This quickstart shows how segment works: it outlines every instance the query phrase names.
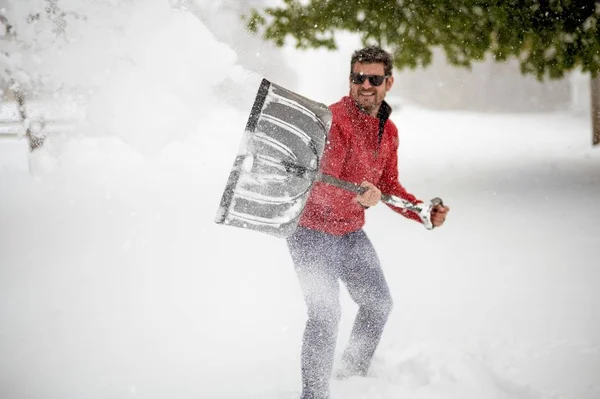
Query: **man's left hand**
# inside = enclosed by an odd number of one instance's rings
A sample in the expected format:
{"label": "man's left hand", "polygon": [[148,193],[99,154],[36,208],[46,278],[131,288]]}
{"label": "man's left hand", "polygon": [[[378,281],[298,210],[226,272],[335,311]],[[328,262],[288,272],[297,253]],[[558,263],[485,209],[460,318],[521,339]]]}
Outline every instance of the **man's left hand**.
{"label": "man's left hand", "polygon": [[444,223],[450,208],[447,206],[437,204],[432,210],[431,213],[431,221],[434,227],[440,227]]}

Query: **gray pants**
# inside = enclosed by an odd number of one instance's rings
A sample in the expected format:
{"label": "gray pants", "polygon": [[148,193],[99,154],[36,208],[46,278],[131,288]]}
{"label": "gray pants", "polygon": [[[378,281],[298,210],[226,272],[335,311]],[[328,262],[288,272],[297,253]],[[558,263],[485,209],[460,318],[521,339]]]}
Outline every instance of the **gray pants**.
{"label": "gray pants", "polygon": [[299,228],[296,232],[288,238],[288,245],[294,264],[307,307],[308,317],[303,338],[301,365],[302,371],[302,399],[325,399],[329,397],[329,381],[332,373],[338,326],[341,314],[338,279],[345,283],[351,297],[360,307],[351,334],[349,344],[342,357],[343,366],[349,374],[365,375],[382,334],[384,326],[392,307],[392,302],[388,287],[374,249],[365,233],[361,230],[341,236],[337,236],[305,228]]}

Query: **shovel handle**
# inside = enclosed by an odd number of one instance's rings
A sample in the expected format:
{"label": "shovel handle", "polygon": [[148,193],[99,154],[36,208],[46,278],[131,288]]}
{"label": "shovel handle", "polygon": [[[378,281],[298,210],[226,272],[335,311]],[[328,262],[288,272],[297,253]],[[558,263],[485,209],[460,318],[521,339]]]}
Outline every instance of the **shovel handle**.
{"label": "shovel handle", "polygon": [[[382,194],[381,200],[385,203],[405,210],[414,212],[418,215],[426,229],[430,230],[434,228],[434,227],[431,221],[431,211],[438,205],[443,206],[443,200],[438,197],[432,199],[429,204],[412,202],[393,195]],[[362,187],[354,183],[348,182],[326,174],[317,175],[317,179],[323,182],[345,190],[359,194],[362,194],[368,190],[366,187]]]}
{"label": "shovel handle", "polygon": [[431,214],[433,209],[438,205],[443,205],[443,200],[438,197],[432,199],[429,204],[421,203],[414,203],[395,196],[386,195],[382,195],[382,201],[387,204],[395,206],[405,210],[411,211],[417,214],[421,220],[422,223],[427,230],[431,230],[435,227],[431,220]]}
{"label": "shovel handle", "polygon": [[432,208],[438,205],[442,206],[443,208],[444,204],[442,198],[436,197],[431,200]]}

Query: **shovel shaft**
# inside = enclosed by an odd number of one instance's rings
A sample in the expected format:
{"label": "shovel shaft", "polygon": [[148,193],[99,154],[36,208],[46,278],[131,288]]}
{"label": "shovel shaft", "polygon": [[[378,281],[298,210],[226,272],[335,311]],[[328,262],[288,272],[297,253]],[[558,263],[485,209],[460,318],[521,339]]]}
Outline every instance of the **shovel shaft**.
{"label": "shovel shaft", "polygon": [[[421,203],[414,203],[396,196],[386,194],[382,194],[381,201],[385,203],[402,209],[407,211],[411,211],[417,214],[426,228],[431,231],[434,227],[431,221],[431,212],[434,207],[438,205],[443,205],[442,199],[437,197],[431,200],[429,204]],[[321,174],[316,177],[320,181],[348,191],[360,194],[364,193],[367,189],[359,185],[339,179],[333,176],[325,174]]]}

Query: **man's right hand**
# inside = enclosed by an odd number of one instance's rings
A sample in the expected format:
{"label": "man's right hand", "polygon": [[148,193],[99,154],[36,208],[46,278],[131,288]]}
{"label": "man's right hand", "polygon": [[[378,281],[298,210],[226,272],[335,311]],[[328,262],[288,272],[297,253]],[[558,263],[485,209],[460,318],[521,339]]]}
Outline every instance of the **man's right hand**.
{"label": "man's right hand", "polygon": [[368,189],[363,193],[357,195],[356,199],[358,203],[364,207],[368,207],[375,206],[381,199],[381,191],[374,185],[367,181],[363,181],[360,186]]}

